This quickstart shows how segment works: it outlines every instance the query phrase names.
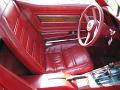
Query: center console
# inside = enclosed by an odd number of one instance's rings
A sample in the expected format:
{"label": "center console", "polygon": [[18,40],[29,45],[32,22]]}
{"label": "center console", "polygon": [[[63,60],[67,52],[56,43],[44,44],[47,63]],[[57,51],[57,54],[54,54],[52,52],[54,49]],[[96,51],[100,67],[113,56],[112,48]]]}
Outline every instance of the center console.
{"label": "center console", "polygon": [[[77,84],[78,88],[87,88],[85,87],[90,88],[97,88],[95,87],[99,88],[97,87],[107,86],[120,85],[120,63],[118,62],[116,63],[110,63],[110,64],[103,67],[99,68],[87,73],[86,73],[81,76],[86,76],[86,78],[80,79],[76,79]],[[84,81],[85,84],[83,84]],[[81,82],[82,84],[83,85],[80,84]]]}
{"label": "center console", "polygon": [[101,86],[102,85],[106,85],[110,84],[108,85],[113,84],[120,84],[120,67],[114,64],[115,63],[110,63],[110,64],[101,68],[95,70],[91,72],[91,74],[96,83]]}
{"label": "center console", "polygon": [[37,90],[41,90],[44,89],[51,90],[49,89],[54,90],[55,89],[64,90],[83,90],[85,89],[90,90],[88,89],[93,90],[91,89],[96,90],[97,90],[93,88],[98,88],[100,90],[99,88],[103,88],[105,87],[105,89],[102,90],[115,90],[113,89],[106,89],[106,86],[109,87],[109,86],[111,87],[112,86],[113,87],[117,85],[119,89],[114,89],[116,90],[120,90],[120,62],[116,62],[118,63],[110,63],[110,64],[103,67],[99,68],[87,73],[80,75],[71,75],[63,73],[55,73],[39,75],[26,76],[24,77],[23,78],[30,83],[33,87],[37,88]]}

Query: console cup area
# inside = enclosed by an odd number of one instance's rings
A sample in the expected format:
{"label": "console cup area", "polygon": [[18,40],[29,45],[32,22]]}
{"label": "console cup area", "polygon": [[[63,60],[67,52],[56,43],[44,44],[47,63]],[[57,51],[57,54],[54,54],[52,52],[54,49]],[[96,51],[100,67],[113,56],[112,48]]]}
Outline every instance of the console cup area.
{"label": "console cup area", "polygon": [[[80,75],[72,75],[64,73],[60,72],[62,73],[55,73],[39,75],[25,76],[22,78],[24,79],[31,85],[35,88],[37,88],[39,90],[58,90],[56,89],[63,90],[82,90],[86,89],[89,90],[89,89],[91,90],[95,88],[100,88],[106,86],[110,87],[116,85],[120,85],[120,63],[116,62],[118,63],[110,63],[110,64],[103,67],[99,68],[87,73]],[[119,90],[118,88],[117,90]]]}
{"label": "console cup area", "polygon": [[[21,77],[26,80],[25,81],[31,85],[33,86],[31,87],[37,88],[39,90],[58,90],[56,89],[63,90],[78,90],[79,87],[82,88],[85,86],[86,88],[88,85],[88,80],[87,82],[84,80],[87,80],[87,77],[83,75],[73,75],[73,76],[69,74],[63,73],[52,73],[50,74],[36,75],[28,76]],[[79,85],[80,83],[80,87]]]}
{"label": "console cup area", "polygon": [[71,75],[63,73],[52,73],[50,74],[36,75],[28,76],[24,76],[23,79],[24,79],[31,85],[35,88],[37,88],[37,90],[58,90],[56,89],[63,90],[77,90],[77,87],[74,82],[67,81],[66,78],[70,77]]}

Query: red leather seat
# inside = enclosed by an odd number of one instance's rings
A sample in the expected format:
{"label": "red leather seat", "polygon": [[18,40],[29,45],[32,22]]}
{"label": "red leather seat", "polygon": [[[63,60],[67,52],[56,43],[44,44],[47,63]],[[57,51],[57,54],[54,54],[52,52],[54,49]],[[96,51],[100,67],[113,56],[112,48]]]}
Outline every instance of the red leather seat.
{"label": "red leather seat", "polygon": [[47,66],[46,68],[47,72],[54,72],[63,70],[61,71],[72,74],[79,74],[83,73],[88,72],[88,71],[93,69],[93,65],[91,61],[90,57],[85,48],[81,47],[77,42],[69,42],[71,41],[67,42],[61,43],[47,47],[46,52],[46,66]]}
{"label": "red leather seat", "polygon": [[[2,33],[1,35],[4,41],[13,52],[26,67],[30,69],[33,73],[38,74],[55,72],[59,72],[61,71],[66,73],[75,74],[81,74],[89,71],[93,69],[93,64],[91,59],[85,48],[81,47],[77,42],[70,42],[58,43],[54,45],[49,46],[45,46],[45,42],[43,37],[38,33],[21,13],[14,1],[9,0],[9,2],[6,6],[5,10],[3,10],[1,18],[0,17],[1,25],[2,29],[3,29],[0,33]],[[3,8],[3,3],[0,7],[1,8]],[[1,10],[3,9],[0,9]]]}

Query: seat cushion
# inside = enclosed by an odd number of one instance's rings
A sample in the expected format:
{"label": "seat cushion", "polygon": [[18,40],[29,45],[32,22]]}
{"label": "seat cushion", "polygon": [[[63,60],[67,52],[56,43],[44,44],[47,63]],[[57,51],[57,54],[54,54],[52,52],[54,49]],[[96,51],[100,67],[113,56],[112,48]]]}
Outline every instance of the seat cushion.
{"label": "seat cushion", "polygon": [[63,42],[65,43],[60,43],[47,47],[46,52],[46,71],[47,73],[54,72],[61,72],[59,71],[71,74],[82,74],[91,70],[93,70],[93,64],[91,59],[85,48],[81,46],[76,42]]}

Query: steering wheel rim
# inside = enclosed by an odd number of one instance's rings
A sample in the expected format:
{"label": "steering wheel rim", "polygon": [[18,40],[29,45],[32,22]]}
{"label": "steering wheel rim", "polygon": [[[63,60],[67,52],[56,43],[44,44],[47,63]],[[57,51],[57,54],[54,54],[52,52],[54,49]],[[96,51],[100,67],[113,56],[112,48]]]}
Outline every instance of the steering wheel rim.
{"label": "steering wheel rim", "polygon": [[[78,41],[81,46],[88,47],[92,46],[96,41],[100,35],[101,31],[102,31],[102,27],[104,22],[104,14],[102,8],[98,5],[90,5],[87,7],[86,8],[81,15],[78,26]],[[87,33],[88,31],[86,39],[85,39],[83,43],[82,39],[81,34],[82,29],[81,31],[81,26],[83,19],[84,17],[87,22],[87,31],[86,29]],[[88,17],[86,13],[90,11],[87,10],[92,9],[93,20],[92,20]],[[97,10],[99,14],[99,18],[97,18],[96,10]],[[89,40],[92,34],[92,36],[93,36],[91,40]]]}

